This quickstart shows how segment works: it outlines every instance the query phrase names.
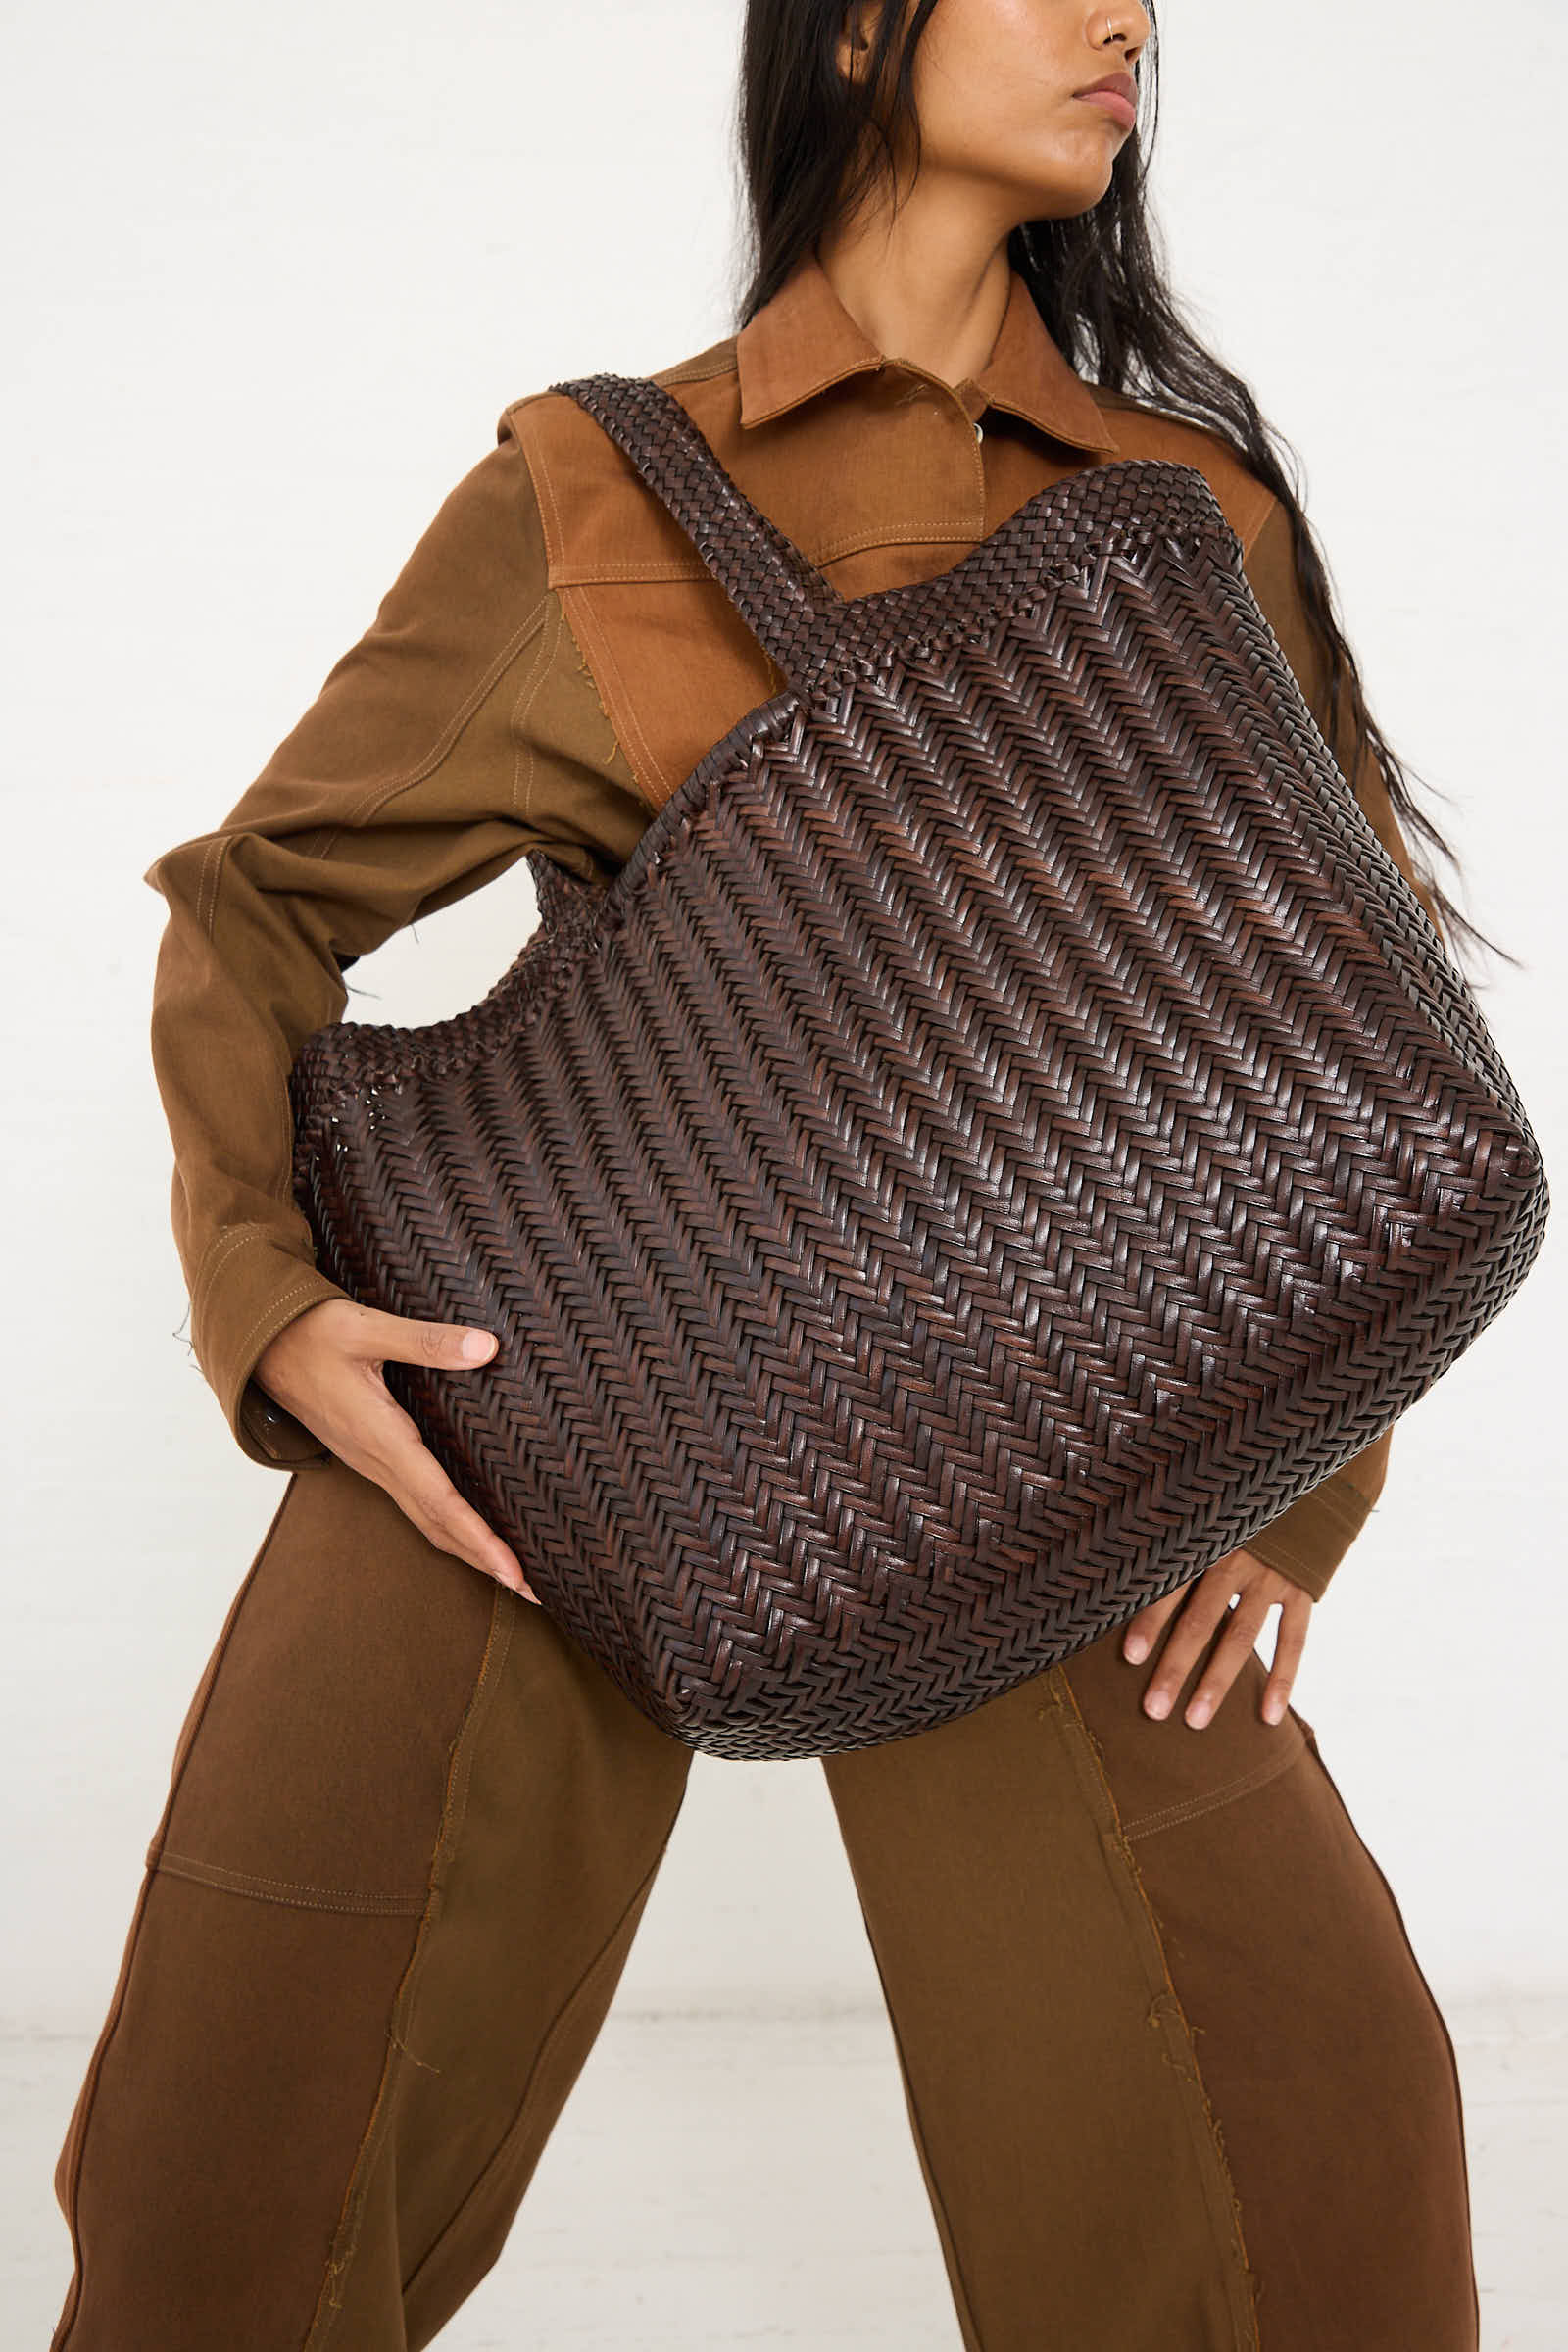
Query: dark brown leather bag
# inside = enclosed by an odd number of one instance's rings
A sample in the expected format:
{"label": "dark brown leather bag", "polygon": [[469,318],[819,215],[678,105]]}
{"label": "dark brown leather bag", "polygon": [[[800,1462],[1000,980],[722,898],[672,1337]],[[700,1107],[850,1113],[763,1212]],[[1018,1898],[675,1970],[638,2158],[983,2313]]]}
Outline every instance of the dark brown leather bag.
{"label": "dark brown leather bag", "polygon": [[1337,767],[1242,570],[1241,546],[1200,471],[1158,459],[1096,465],[1034,496],[956,566],[928,581],[845,601],[738,489],[675,397],[653,381],[603,374],[564,383],[628,456],[627,496],[662,499],[788,682],[701,759],[610,884],[594,889],[534,851],[541,926],[481,1004],[420,1028],[335,1022],[305,1040],[292,1072],[296,1191],[330,1277],[369,1305],[496,1331],[498,1353],[469,1375],[388,1362],[384,1376],[460,1490],[515,1550],[545,1607],[662,1729],[715,1756],[784,1759],[862,1747],[941,1724],[1071,1654],[1247,1540],[1383,1432],[1500,1311],[1538,1254],[1549,1200],[1537,1142],[1475,1000]]}

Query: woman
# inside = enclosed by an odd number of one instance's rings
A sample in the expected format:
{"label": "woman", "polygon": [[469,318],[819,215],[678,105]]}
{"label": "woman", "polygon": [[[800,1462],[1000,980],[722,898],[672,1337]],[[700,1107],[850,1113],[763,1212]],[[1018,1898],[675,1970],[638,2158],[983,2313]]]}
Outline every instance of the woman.
{"label": "woman", "polygon": [[[244,1451],[290,1474],[185,1720],[115,1995],[56,2169],[78,2261],[54,2342],[74,2352],[365,2352],[428,2343],[492,2264],[610,2002],[681,1803],[691,1751],[653,1727],[532,1601],[518,1558],[455,1492],[383,1382],[389,1359],[479,1378],[494,1337],[363,1309],[320,1273],[290,1191],[286,1071],[302,1038],[345,1009],[344,971],[392,933],[542,847],[586,879],[612,874],[702,752],[781,682],[678,528],[589,416],[565,396],[536,392],[504,411],[493,449],[453,490],[361,640],[224,822],[148,869],[171,908],[157,975],[152,1046],[177,1156],[173,1207],[198,1358]],[[1394,1901],[1289,1697],[1312,1610],[1383,1485],[1386,1439],[1202,1575],[1071,1659],[939,1730],[823,1761],[898,2040],[909,2113],[965,2344],[989,2352],[1215,2352],[1219,2349],[1474,2352],[1477,2325],[1460,2095],[1451,2045]],[[1153,262],[1133,112],[1153,27],[1140,0],[934,0],[847,11],[834,0],[753,0],[746,19],[742,116],[757,262],[736,333],[660,373],[744,489],[851,597],[948,569],[1041,487],[1111,457],[1170,457],[1201,468],[1243,542],[1248,574],[1374,829],[1414,882],[1397,813],[1441,847],[1367,713],[1312,541],[1249,393],[1183,327]],[[1280,1608],[1272,1668],[1253,1644]],[[1426,879],[1428,910],[1470,926]]]}

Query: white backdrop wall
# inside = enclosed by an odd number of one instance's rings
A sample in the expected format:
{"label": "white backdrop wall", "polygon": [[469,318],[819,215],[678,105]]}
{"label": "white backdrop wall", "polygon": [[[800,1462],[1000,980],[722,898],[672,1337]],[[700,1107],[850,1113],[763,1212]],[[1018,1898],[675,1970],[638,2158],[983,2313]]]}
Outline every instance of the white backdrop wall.
{"label": "white backdrop wall", "polygon": [[[6,1698],[0,1715],[8,1892],[0,2020],[32,2031],[95,2031],[112,1984],[186,1701],[282,1487],[234,1448],[185,1344],[186,1302],[168,1223],[169,1145],[145,1043],[162,902],[139,878],[159,851],[219,821],[355,639],[446,492],[487,451],[504,405],[566,372],[658,368],[730,330],[736,209],[730,122],[740,12],[726,0],[648,6],[277,0],[265,18],[183,1],[68,4],[12,24],[5,126],[6,720],[8,1198]],[[1347,0],[1247,14],[1194,0],[1169,12],[1157,147],[1159,208],[1179,290],[1297,449],[1377,713],[1464,857],[1469,910],[1525,960],[1482,969],[1483,1003],[1568,1197],[1562,1079],[1561,420],[1560,180],[1543,111],[1565,42],[1553,0],[1519,0],[1503,36],[1459,0],[1430,0],[1420,33]],[[1400,1426],[1385,1497],[1316,1613],[1295,1695],[1396,1896],[1439,1997],[1568,1984],[1568,1916],[1549,1845],[1564,1804],[1561,1360],[1565,1221],[1519,1298]],[[620,1995],[633,2006],[829,2006],[876,2000],[875,1978],[818,1767],[701,1759]],[[505,968],[535,920],[522,866],[356,967],[351,1011],[423,1021],[471,1004]]]}

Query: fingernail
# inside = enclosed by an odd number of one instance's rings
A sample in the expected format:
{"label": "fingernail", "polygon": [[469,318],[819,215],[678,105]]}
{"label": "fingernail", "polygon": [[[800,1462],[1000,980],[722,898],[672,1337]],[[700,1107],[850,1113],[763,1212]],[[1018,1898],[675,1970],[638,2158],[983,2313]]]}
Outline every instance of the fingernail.
{"label": "fingernail", "polygon": [[1195,1728],[1200,1727],[1207,1721],[1211,1712],[1211,1702],[1205,1699],[1195,1702],[1189,1712],[1188,1719],[1190,1725]]}
{"label": "fingernail", "polygon": [[1146,1700],[1147,1711],[1152,1716],[1159,1718],[1163,1717],[1168,1713],[1171,1701],[1169,1695],[1163,1691],[1154,1691]]}
{"label": "fingernail", "polygon": [[1140,1662],[1147,1653],[1148,1645],[1146,1639],[1142,1635],[1129,1637],[1124,1646],[1124,1654],[1129,1662]]}
{"label": "fingernail", "polygon": [[461,1352],[466,1360],[476,1360],[488,1354],[495,1343],[493,1335],[477,1332],[469,1332],[465,1337],[462,1344]]}
{"label": "fingernail", "polygon": [[1265,1719],[1272,1724],[1281,1720],[1284,1709],[1284,1702],[1277,1697],[1271,1696],[1265,1700],[1263,1710]]}

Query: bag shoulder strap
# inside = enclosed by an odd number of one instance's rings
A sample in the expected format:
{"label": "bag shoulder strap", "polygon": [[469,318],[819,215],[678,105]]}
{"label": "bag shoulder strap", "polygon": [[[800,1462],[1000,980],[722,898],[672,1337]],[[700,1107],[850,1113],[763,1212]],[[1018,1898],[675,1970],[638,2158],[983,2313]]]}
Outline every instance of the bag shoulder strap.
{"label": "bag shoulder strap", "polygon": [[683,406],[668,389],[648,378],[604,372],[554,382],[546,389],[573,397],[619,446],[655,494],[691,538],[700,557],[762,647],[792,684],[797,684],[824,660],[839,637],[844,602],[799,548],[741,490]]}

